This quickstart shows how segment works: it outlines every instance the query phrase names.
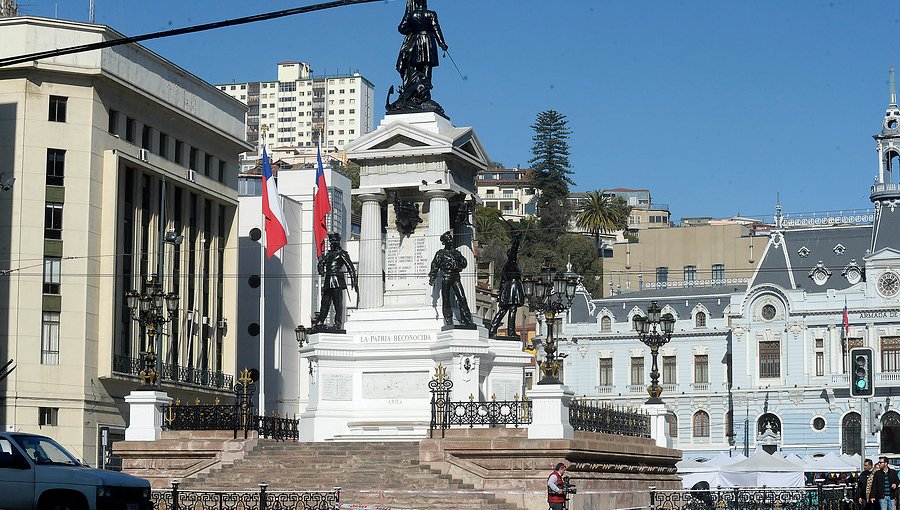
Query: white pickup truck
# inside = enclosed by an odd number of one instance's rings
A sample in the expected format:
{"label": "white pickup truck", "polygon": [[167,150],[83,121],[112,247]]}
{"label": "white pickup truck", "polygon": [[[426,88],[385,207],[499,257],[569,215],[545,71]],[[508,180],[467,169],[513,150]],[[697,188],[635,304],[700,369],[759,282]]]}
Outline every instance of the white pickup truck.
{"label": "white pickup truck", "polygon": [[7,510],[152,510],[149,481],[122,473],[94,469],[84,465],[53,440],[44,436],[22,433],[0,433],[0,508]]}

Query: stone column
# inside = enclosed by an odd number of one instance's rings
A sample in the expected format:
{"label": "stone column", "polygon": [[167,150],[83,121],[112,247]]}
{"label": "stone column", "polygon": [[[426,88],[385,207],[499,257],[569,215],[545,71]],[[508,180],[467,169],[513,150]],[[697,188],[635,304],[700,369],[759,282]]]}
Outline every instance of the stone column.
{"label": "stone column", "polygon": [[[461,282],[465,292],[471,310],[474,316],[477,310],[476,301],[477,262],[474,253],[474,228],[470,225],[461,225],[457,234],[457,243],[458,249],[465,259],[467,263],[467,268],[461,272]],[[470,216],[469,220],[473,220]]]}
{"label": "stone column", "polygon": [[425,192],[429,200],[429,206],[428,251],[426,259],[430,261],[434,255],[442,246],[439,237],[450,229],[449,197],[452,193],[448,190],[429,190]]}
{"label": "stone column", "polygon": [[378,308],[384,305],[384,282],[382,278],[384,258],[382,246],[382,217],[381,204],[385,197],[383,194],[373,194],[361,194],[359,198],[363,201],[360,240],[359,259],[358,263],[359,273],[360,308]]}
{"label": "stone column", "polygon": [[656,442],[657,446],[668,448],[672,448],[673,444],[672,439],[668,433],[668,427],[667,418],[671,413],[666,408],[665,404],[644,404],[640,409],[649,415],[651,422],[651,438]]}
{"label": "stone column", "polygon": [[528,399],[532,401],[532,422],[528,428],[528,439],[574,439],[574,431],[569,421],[569,405],[574,394],[569,388],[562,384],[537,385],[527,392]]}
{"label": "stone column", "polygon": [[155,441],[160,439],[163,420],[163,413],[162,406],[171,404],[172,400],[166,393],[157,391],[152,390],[135,390],[125,397],[125,401],[129,404],[129,424],[125,431],[126,441]]}

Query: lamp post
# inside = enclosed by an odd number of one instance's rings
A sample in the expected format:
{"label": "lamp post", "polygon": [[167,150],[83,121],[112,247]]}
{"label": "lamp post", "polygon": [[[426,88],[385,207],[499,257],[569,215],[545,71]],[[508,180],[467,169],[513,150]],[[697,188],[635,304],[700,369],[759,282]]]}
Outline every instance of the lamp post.
{"label": "lamp post", "polygon": [[554,325],[557,315],[561,314],[571,306],[581,276],[571,272],[571,266],[567,272],[557,272],[548,259],[537,277],[527,277],[523,279],[524,292],[529,301],[529,308],[536,313],[543,314],[546,320],[547,332],[543,345],[546,360],[540,362],[541,378],[538,384],[561,384],[559,377],[560,360],[564,358],[565,354],[557,354],[557,343],[554,334]]}
{"label": "lamp post", "polygon": [[164,293],[162,285],[155,275],[147,284],[144,293],[133,290],[126,292],[126,304],[131,311],[132,319],[145,328],[148,336],[147,349],[141,353],[145,368],[139,373],[145,386],[160,386],[161,359],[158,355],[162,349],[161,326],[175,318],[178,307],[179,296],[174,293]]}
{"label": "lamp post", "polygon": [[650,348],[652,357],[651,378],[651,383],[648,390],[650,397],[645,404],[662,404],[660,397],[663,390],[659,383],[658,356],[659,348],[669,342],[674,331],[675,319],[673,315],[669,313],[661,315],[661,310],[656,301],[652,301],[646,317],[637,313],[633,318],[633,326],[639,337],[640,341]]}

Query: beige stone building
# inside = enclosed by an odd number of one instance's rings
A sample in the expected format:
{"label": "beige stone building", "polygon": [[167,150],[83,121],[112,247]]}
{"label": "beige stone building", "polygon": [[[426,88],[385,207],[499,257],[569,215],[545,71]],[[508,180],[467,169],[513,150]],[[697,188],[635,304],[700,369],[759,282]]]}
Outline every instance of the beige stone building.
{"label": "beige stone building", "polygon": [[638,242],[622,242],[613,246],[613,257],[604,259],[604,282],[603,297],[646,289],[715,286],[731,283],[745,283],[751,275],[765,242],[751,236],[752,223],[721,221],[698,226],[641,230]]}
{"label": "beige stone building", "polygon": [[[132,318],[123,298],[128,290],[145,291],[147,280],[162,268],[163,291],[180,297],[174,319],[162,327],[162,390],[181,400],[227,398],[235,371],[237,240],[237,198],[238,154],[251,148],[243,141],[245,105],[139,45],[124,45],[0,68],[0,172],[16,177],[12,188],[0,192],[0,359],[14,359],[15,370],[0,385],[0,419],[5,430],[36,432],[54,437],[89,464],[110,467],[106,448],[122,436],[128,415],[123,397],[139,385],[140,353],[148,349],[146,332]],[[121,34],[105,26],[30,17],[0,18],[0,58],[121,38]]]}

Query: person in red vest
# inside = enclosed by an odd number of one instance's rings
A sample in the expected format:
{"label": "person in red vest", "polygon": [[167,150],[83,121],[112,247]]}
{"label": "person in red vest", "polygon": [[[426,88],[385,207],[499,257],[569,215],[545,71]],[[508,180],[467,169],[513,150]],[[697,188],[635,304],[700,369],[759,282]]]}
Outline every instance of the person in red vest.
{"label": "person in red vest", "polygon": [[549,510],[563,510],[566,500],[563,476],[566,470],[566,465],[563,463],[558,463],[553,471],[548,478],[547,483]]}

